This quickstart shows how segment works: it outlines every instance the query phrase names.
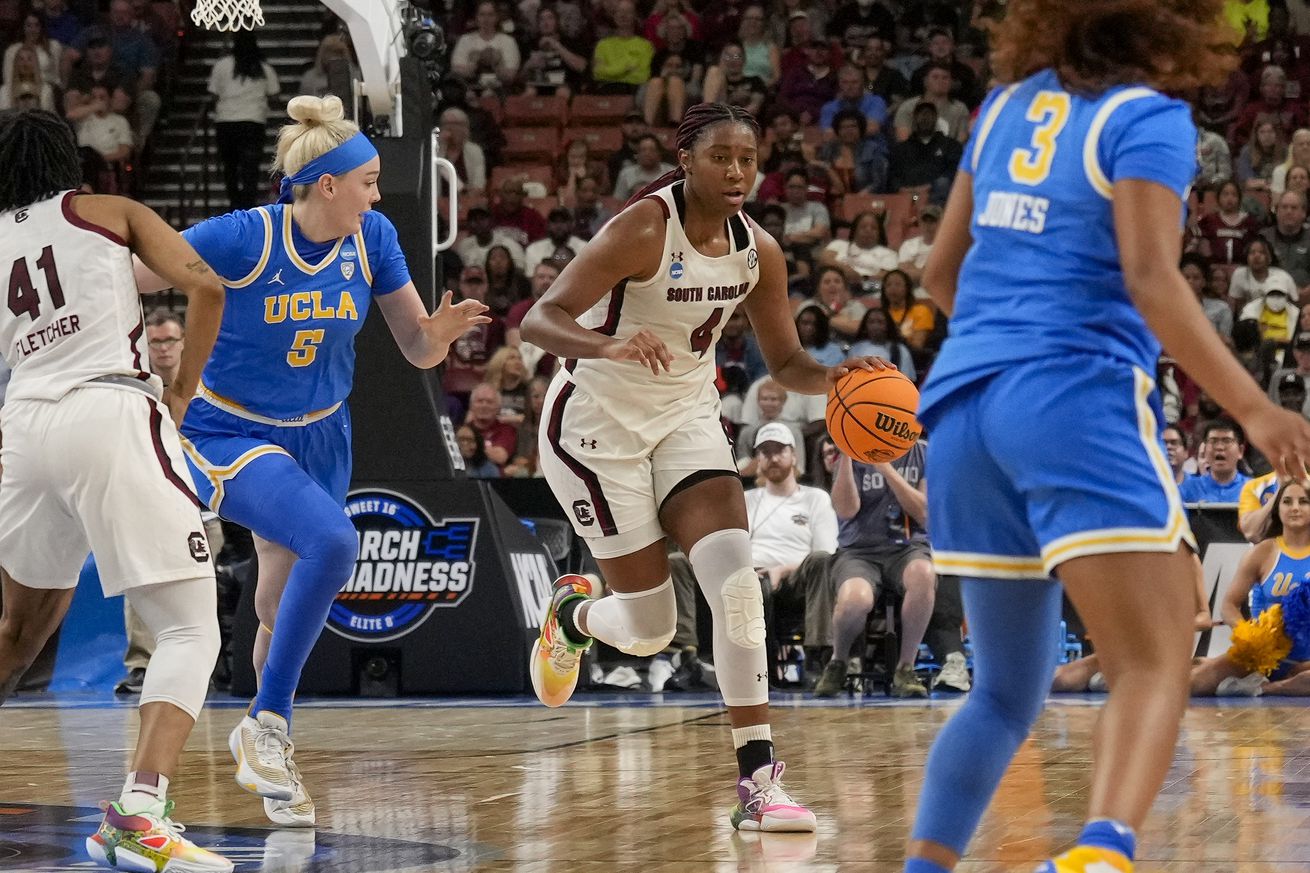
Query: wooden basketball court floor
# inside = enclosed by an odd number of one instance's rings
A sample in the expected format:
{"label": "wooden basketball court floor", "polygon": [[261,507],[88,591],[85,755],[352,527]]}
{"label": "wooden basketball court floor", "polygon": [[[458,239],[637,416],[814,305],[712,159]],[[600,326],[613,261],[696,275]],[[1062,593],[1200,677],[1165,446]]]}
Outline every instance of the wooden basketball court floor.
{"label": "wooden basketball court floor", "polygon": [[[735,834],[727,819],[735,773],[726,716],[713,695],[587,696],[557,711],[526,700],[305,701],[295,715],[296,758],[319,805],[317,830],[272,829],[257,800],[235,786],[225,740],[245,701],[218,699],[201,716],[173,790],[179,817],[198,841],[230,857],[241,871],[384,873],[388,871],[571,871],[575,873],[714,871],[860,871],[898,873],[928,746],[959,700],[894,702],[878,697],[830,702],[783,696],[774,700],[774,736],[788,770],[787,783],[819,816],[819,832],[812,836]],[[1200,702],[1189,710],[1173,769],[1141,838],[1140,871],[1310,872],[1310,702],[1272,700]],[[0,710],[0,870],[86,871],[82,842],[98,821],[96,802],[116,794],[136,732],[133,706],[96,697],[18,697]],[[1095,696],[1057,696],[1008,774],[960,872],[1028,871],[1078,834],[1087,796],[1090,737],[1100,702]]]}

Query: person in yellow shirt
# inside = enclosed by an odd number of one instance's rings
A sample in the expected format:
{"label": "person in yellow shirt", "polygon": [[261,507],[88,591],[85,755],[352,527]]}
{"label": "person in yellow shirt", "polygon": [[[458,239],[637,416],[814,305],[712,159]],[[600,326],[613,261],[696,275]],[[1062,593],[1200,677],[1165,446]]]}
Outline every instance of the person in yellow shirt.
{"label": "person in yellow shirt", "polygon": [[915,299],[912,293],[912,283],[907,273],[899,269],[893,269],[883,277],[881,294],[884,307],[899,329],[908,346],[916,352],[923,349],[935,325],[935,318],[932,308],[925,302]]}
{"label": "person in yellow shirt", "polygon": [[614,11],[615,33],[598,41],[593,52],[592,77],[602,93],[635,93],[638,87],[650,79],[654,48],[651,42],[636,33],[637,21],[635,7],[631,0],[620,0]]}
{"label": "person in yellow shirt", "polygon": [[1222,16],[1233,27],[1235,44],[1239,45],[1264,39],[1268,31],[1269,5],[1268,0],[1226,0]]}

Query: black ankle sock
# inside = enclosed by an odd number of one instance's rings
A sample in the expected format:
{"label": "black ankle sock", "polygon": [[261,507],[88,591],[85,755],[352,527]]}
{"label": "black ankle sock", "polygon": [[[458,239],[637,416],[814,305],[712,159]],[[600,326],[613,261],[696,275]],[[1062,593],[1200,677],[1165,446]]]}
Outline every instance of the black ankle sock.
{"label": "black ankle sock", "polygon": [[762,740],[748,740],[746,744],[736,749],[736,755],[739,768],[739,777],[750,777],[760,768],[769,765],[774,759],[774,747],[772,741]]}
{"label": "black ankle sock", "polygon": [[579,629],[575,621],[576,610],[590,598],[574,597],[565,601],[558,609],[558,620],[565,635],[570,642],[580,645],[587,643],[591,638]]}

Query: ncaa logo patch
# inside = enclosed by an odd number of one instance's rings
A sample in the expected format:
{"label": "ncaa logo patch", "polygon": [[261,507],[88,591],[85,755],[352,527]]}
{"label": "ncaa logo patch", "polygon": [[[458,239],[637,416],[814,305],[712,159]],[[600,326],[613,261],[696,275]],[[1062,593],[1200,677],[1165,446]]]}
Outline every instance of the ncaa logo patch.
{"label": "ncaa logo patch", "polygon": [[758,254],[756,249],[752,247],[752,248],[748,250],[746,262],[749,269],[754,269],[758,262]]}
{"label": "ncaa logo patch", "polygon": [[434,520],[419,504],[400,494],[380,489],[369,489],[349,493],[345,507],[356,528],[359,539],[359,554],[352,576],[335,598],[326,626],[341,637],[360,642],[392,641],[413,631],[438,608],[459,606],[472,591],[475,567],[474,558],[479,520],[475,518]]}
{"label": "ncaa logo patch", "polygon": [[674,281],[680,280],[684,274],[684,267],[682,263],[674,261],[670,266],[669,271],[669,278]]}
{"label": "ncaa logo patch", "polygon": [[355,262],[343,262],[339,264],[343,278],[348,281],[353,278],[355,271]]}

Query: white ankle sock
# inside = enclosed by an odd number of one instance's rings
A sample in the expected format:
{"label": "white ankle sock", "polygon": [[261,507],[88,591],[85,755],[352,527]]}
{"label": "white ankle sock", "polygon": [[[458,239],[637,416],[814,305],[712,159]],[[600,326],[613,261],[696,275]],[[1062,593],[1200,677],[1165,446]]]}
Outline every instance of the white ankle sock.
{"label": "white ankle sock", "polygon": [[749,741],[758,740],[772,742],[771,727],[768,723],[732,729],[733,748],[742,748]]}
{"label": "white ankle sock", "polygon": [[119,798],[119,804],[125,814],[135,814],[143,812],[162,814],[169,784],[169,779],[161,774],[138,771],[133,771],[128,775]]}

